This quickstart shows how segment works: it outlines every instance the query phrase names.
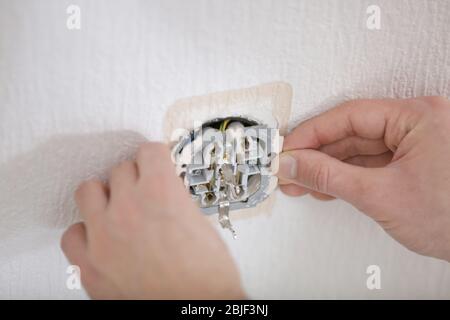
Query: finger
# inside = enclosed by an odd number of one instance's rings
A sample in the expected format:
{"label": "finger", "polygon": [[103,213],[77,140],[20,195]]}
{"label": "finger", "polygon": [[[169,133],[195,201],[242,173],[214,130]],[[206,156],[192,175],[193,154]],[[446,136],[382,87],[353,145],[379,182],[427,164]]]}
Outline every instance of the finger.
{"label": "finger", "polygon": [[124,161],[112,169],[109,181],[111,193],[111,196],[114,197],[114,195],[122,194],[126,194],[135,184],[137,180],[137,169],[136,165],[134,161]]}
{"label": "finger", "polygon": [[94,282],[96,277],[97,273],[89,261],[87,251],[87,238],[86,229],[84,223],[80,222],[73,225],[68,228],[63,235],[61,241],[61,247],[63,251],[70,263],[79,267],[80,271],[81,280],[83,284],[88,284]]}
{"label": "finger", "polygon": [[325,201],[335,200],[336,198],[332,196],[322,193],[314,191],[311,191],[309,194],[313,197],[318,200]]}
{"label": "finger", "polygon": [[280,179],[278,179],[278,183],[281,187],[281,185],[291,184],[292,183],[286,180]]}
{"label": "finger", "polygon": [[147,143],[141,146],[137,154],[136,159],[140,179],[142,177],[154,177],[159,175],[162,173],[167,173],[167,170],[173,171],[175,176],[175,172],[173,164],[171,160],[170,153],[168,146],[164,144],[151,142],[152,143]]}
{"label": "finger", "polygon": [[305,188],[295,184],[290,183],[290,184],[281,185],[280,188],[281,191],[285,194],[289,196],[294,197],[302,196],[309,193],[309,190]]}
{"label": "finger", "polygon": [[319,200],[326,201],[335,199],[335,197],[331,196],[321,193],[309,190],[309,189],[293,184],[286,184],[280,186],[280,190],[285,194],[292,197],[297,197],[309,194],[315,198]]}
{"label": "finger", "polygon": [[83,182],[78,188],[75,193],[75,200],[78,207],[81,215],[87,224],[94,223],[100,216],[101,218],[103,212],[106,208],[108,202],[108,198],[107,189],[101,181],[97,180],[88,180],[90,181]]}
{"label": "finger", "polygon": [[[365,155],[357,156],[350,158],[344,160],[344,162],[354,165],[356,165],[368,168],[380,168],[385,166],[391,162],[393,155],[392,151],[389,151],[382,154],[376,155],[370,156],[372,155]],[[310,195],[319,200],[325,201],[334,200],[335,197],[325,194],[314,191],[310,191]]]}
{"label": "finger", "polygon": [[296,149],[312,148],[315,149],[323,145],[329,144],[351,136],[357,136],[369,139],[384,139],[386,129],[388,121],[397,121],[400,108],[406,104],[408,100],[388,99],[383,99],[379,100],[356,100],[345,103],[305,122],[301,124],[284,138],[284,150],[288,151]]}
{"label": "finger", "polygon": [[70,263],[79,267],[81,282],[91,297],[106,299],[113,298],[116,296],[117,289],[110,282],[100,275],[98,271],[94,267],[89,260],[88,253],[88,246],[86,228],[84,223],[76,223],[68,228],[64,233],[61,239],[61,247],[63,251]]}
{"label": "finger", "polygon": [[[390,163],[393,156],[392,152],[389,151],[382,154],[371,156],[357,156],[349,158],[344,160],[344,162],[355,165],[371,168],[383,167]],[[326,201],[335,199],[335,197],[329,195],[314,191],[312,191],[306,188],[293,184],[287,180],[279,179],[280,189],[282,192],[289,196],[297,197],[298,196],[302,196],[309,193],[313,197],[319,200]],[[339,155],[330,150],[331,156]],[[374,150],[376,150],[377,146],[376,144]]]}
{"label": "finger", "polygon": [[370,168],[379,168],[384,167],[389,164],[392,160],[393,156],[393,152],[389,151],[379,155],[366,156],[368,155],[362,155],[349,158],[344,160],[346,163],[363,167]]}
{"label": "finger", "polygon": [[86,231],[84,223],[80,222],[72,225],[65,231],[62,237],[61,242],[61,247],[66,256],[70,262],[79,266],[81,265],[85,265],[87,256],[86,254],[87,244],[87,240]]}
{"label": "finger", "polygon": [[319,150],[337,159],[342,160],[356,156],[361,155],[376,155],[384,153],[389,150],[385,144],[383,139],[370,139],[362,138],[358,136],[351,136],[326,145],[321,146]]}
{"label": "finger", "polygon": [[308,149],[296,150],[283,153],[280,156],[280,169],[277,175],[281,178],[314,191],[341,198],[351,203],[358,202],[361,198],[364,199],[364,194],[369,188],[373,188],[380,185],[380,180],[384,179],[383,169],[371,169],[350,165],[329,156],[319,151]]}

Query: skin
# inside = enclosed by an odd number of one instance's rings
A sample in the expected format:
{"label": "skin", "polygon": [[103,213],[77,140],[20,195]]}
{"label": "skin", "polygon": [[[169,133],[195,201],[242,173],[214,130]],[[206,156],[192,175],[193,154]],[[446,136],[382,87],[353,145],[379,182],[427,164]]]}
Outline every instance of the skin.
{"label": "skin", "polygon": [[94,180],[83,183],[76,192],[75,199],[84,222],[73,225],[64,233],[61,245],[70,262],[79,266],[81,271],[81,281],[91,298],[104,299],[240,299],[244,298],[237,269],[225,245],[210,223],[199,211],[188,195],[180,178],[176,176],[167,146],[159,143],[148,143],[140,148],[135,161],[124,162],[112,169],[108,187],[101,182]]}
{"label": "skin", "polygon": [[[450,102],[439,96],[403,100],[357,100],[346,103],[301,124],[286,137],[278,174],[282,191],[291,196],[311,195],[322,200],[338,198],[345,200],[376,221],[393,237],[406,247],[418,253],[450,261]],[[71,263],[80,266],[83,285],[92,298],[163,299],[245,299],[237,269],[225,245],[211,225],[191,200],[180,179],[176,176],[167,146],[157,143],[148,143],[140,148],[135,161],[124,162],[112,170],[108,185],[96,180],[86,181],[78,188],[75,198],[84,221],[71,226],[63,235],[62,248]]]}
{"label": "skin", "polygon": [[423,98],[396,100],[392,99],[372,100],[357,100],[348,102],[303,123],[296,128],[284,139],[284,152],[280,158],[280,169],[278,175],[281,180],[281,191],[292,196],[301,196],[308,193],[321,200],[339,198],[348,202],[380,224],[388,234],[409,249],[423,255],[431,256],[450,261],[450,101],[441,97],[425,97]]}

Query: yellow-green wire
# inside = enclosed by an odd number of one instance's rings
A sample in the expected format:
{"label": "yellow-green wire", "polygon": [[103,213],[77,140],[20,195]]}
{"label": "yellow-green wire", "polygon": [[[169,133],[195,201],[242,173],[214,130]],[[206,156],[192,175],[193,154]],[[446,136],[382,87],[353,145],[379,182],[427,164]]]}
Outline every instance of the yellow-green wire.
{"label": "yellow-green wire", "polygon": [[224,120],[221,124],[219,128],[219,130],[223,132],[223,130],[224,132],[227,126],[230,121],[230,119],[225,119],[227,120]]}

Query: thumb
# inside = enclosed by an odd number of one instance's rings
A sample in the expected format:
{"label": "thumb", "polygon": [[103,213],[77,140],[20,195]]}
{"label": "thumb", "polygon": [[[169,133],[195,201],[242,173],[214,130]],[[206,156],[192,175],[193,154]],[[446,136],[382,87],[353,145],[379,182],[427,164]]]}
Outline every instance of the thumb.
{"label": "thumb", "polygon": [[279,178],[315,191],[337,197],[349,202],[358,206],[362,204],[361,202],[369,197],[373,197],[374,193],[372,192],[380,179],[382,169],[359,167],[345,163],[324,153],[310,149],[302,149],[300,150],[294,150],[282,153],[279,160],[279,170],[277,174]]}

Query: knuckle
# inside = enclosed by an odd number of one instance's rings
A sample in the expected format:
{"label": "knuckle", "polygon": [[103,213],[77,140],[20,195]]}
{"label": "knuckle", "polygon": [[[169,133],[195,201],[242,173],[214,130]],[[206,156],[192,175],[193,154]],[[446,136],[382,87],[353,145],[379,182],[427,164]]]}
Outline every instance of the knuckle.
{"label": "knuckle", "polygon": [[142,197],[146,198],[150,200],[157,201],[161,203],[167,203],[173,201],[172,194],[174,188],[174,184],[172,183],[172,179],[169,179],[167,175],[161,172],[157,172],[155,176],[150,179],[143,179],[140,181],[141,185],[140,192],[142,193]]}
{"label": "knuckle", "polygon": [[358,98],[359,99],[348,100],[343,102],[340,106],[342,109],[351,111],[356,109],[357,108],[361,108],[370,105],[374,101],[370,99],[366,99]]}
{"label": "knuckle", "polygon": [[126,160],[124,161],[119,165],[123,168],[129,168],[134,166],[135,165],[134,161],[130,160]]}
{"label": "knuckle", "polygon": [[431,103],[433,108],[437,114],[444,116],[449,114],[450,108],[450,101],[445,97],[439,96],[435,96],[437,97],[431,97],[433,98]]}
{"label": "knuckle", "polygon": [[113,216],[118,218],[121,219],[122,217],[126,219],[127,216],[133,216],[141,210],[138,210],[138,205],[134,199],[122,199],[124,200],[116,201],[114,204],[114,209],[112,215]]}
{"label": "knuckle", "polygon": [[131,161],[127,160],[118,164],[111,169],[111,175],[116,175],[122,172],[123,171],[128,169],[134,163]]}
{"label": "knuckle", "polygon": [[348,100],[343,102],[341,105],[342,108],[351,108],[358,105],[362,103],[364,101],[361,99],[355,99],[351,100]]}
{"label": "knuckle", "polygon": [[116,206],[110,213],[109,224],[109,228],[111,228],[117,236],[122,236],[126,237],[132,234],[136,234],[140,230],[142,230],[143,222],[145,219],[145,215],[150,213],[130,203],[123,203]]}
{"label": "knuckle", "polygon": [[122,205],[116,205],[115,207],[110,214],[110,221],[113,227],[121,229],[126,227],[130,224],[133,219],[135,215],[126,205],[120,204]]}
{"label": "knuckle", "polygon": [[60,245],[63,252],[67,252],[68,248],[68,244],[70,243],[71,233],[71,228],[68,228],[63,234],[61,238]]}
{"label": "knuckle", "polygon": [[439,106],[444,105],[449,103],[449,100],[444,96],[429,96],[422,98],[431,105]]}
{"label": "knuckle", "polygon": [[75,233],[79,231],[80,226],[79,222],[78,224],[74,224],[69,227],[63,234],[61,238],[60,245],[63,251],[64,252],[65,252],[69,251],[70,245],[73,241],[73,240]]}
{"label": "knuckle", "polygon": [[155,150],[157,153],[158,157],[165,160],[168,159],[170,159],[170,150],[168,146],[168,145],[161,143],[157,143],[155,146]]}
{"label": "knuckle", "polygon": [[443,96],[428,96],[426,97],[422,97],[417,99],[423,110],[423,114],[427,115],[427,119],[429,119],[434,127],[439,128],[447,128],[450,121],[450,101],[447,97]]}
{"label": "knuckle", "polygon": [[137,155],[137,159],[141,159],[139,160],[145,159],[152,156],[153,152],[153,143],[144,143],[138,150]]}
{"label": "knuckle", "polygon": [[367,104],[369,101],[368,99],[355,99],[351,100],[344,102],[344,106],[345,105],[349,107],[353,107],[356,106],[363,105]]}
{"label": "knuckle", "polygon": [[121,164],[117,164],[119,165],[115,165],[111,170],[110,175],[112,176],[116,176],[121,170]]}
{"label": "knuckle", "polygon": [[119,177],[127,175],[134,170],[135,165],[134,161],[128,160],[127,160],[118,164],[111,169],[110,173],[110,177],[111,179],[115,179],[115,178],[119,179]]}
{"label": "knuckle", "polygon": [[312,174],[311,181],[313,189],[319,191],[323,193],[327,193],[329,188],[330,170],[328,166],[322,164],[318,164],[312,171]]}
{"label": "knuckle", "polygon": [[169,149],[167,145],[159,142],[150,142],[143,144],[139,149],[137,153],[137,158],[145,160],[146,159],[163,156],[169,156]]}
{"label": "knuckle", "polygon": [[444,96],[423,96],[425,97],[420,97],[415,99],[419,106],[421,106],[424,111],[431,109],[432,110],[436,112],[447,111],[447,113],[450,106],[450,102],[448,98]]}
{"label": "knuckle", "polygon": [[82,190],[87,190],[98,187],[100,183],[100,181],[92,179],[91,179],[82,183],[81,187],[79,188]]}
{"label": "knuckle", "polygon": [[79,199],[83,197],[83,195],[87,193],[94,188],[98,187],[101,182],[97,180],[93,179],[82,182],[75,191],[75,197]]}

